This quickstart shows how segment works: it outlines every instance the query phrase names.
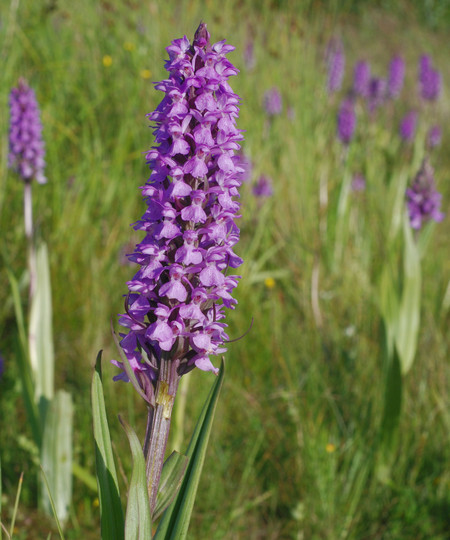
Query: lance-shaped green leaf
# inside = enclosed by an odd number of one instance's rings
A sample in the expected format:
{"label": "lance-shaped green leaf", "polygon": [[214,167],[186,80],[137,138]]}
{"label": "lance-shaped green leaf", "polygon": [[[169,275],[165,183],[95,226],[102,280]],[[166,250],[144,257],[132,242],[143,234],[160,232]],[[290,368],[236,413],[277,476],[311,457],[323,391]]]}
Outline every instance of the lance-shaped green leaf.
{"label": "lance-shaped green leaf", "polygon": [[54,356],[52,326],[52,305],[50,275],[47,248],[46,243],[42,242],[36,248],[36,285],[34,294],[31,300],[29,330],[28,334],[29,342],[30,363],[33,371],[35,398],[38,405],[42,424],[44,425],[46,410],[54,395]]}
{"label": "lance-shaped green leaf", "polygon": [[72,495],[72,428],[73,408],[71,396],[67,391],[59,390],[54,397],[49,407],[46,417],[41,452],[41,459],[42,467],[48,482],[48,486],[41,485],[41,498],[43,509],[49,516],[53,512],[52,503],[48,495],[48,490],[55,501],[55,511],[63,526],[68,518]]}
{"label": "lance-shaped green leaf", "polygon": [[396,441],[399,422],[401,413],[402,395],[402,377],[399,357],[395,345],[392,358],[387,358],[386,366],[385,381],[384,407],[383,416],[380,428],[380,433],[381,453],[380,457],[381,461],[378,467],[378,476],[380,480],[385,481],[389,480],[391,463]]}
{"label": "lance-shaped green leaf", "polygon": [[42,437],[41,426],[39,419],[38,410],[34,400],[34,392],[32,372],[29,360],[29,353],[22,307],[20,297],[19,285],[16,279],[8,267],[7,271],[12,293],[14,307],[19,336],[20,347],[16,346],[16,354],[21,382],[24,401],[28,420],[31,426],[34,441],[39,448],[41,447],[41,441]]}
{"label": "lance-shaped green leaf", "polygon": [[174,451],[165,462],[162,470],[161,475],[155,509],[152,519],[156,520],[169,505],[175,497],[180,487],[188,464],[189,458],[186,456]]}
{"label": "lance-shaped green leaf", "polygon": [[42,466],[41,467],[41,471],[45,487],[47,491],[47,495],[52,512],[55,519],[60,537],[61,540],[64,540],[64,536],[62,530],[62,526],[58,516],[55,503],[52,494],[49,484],[48,479]]}
{"label": "lance-shaped green leaf", "polygon": [[133,460],[133,469],[129,488],[125,526],[125,540],[150,540],[152,533],[152,524],[151,520],[149,498],[147,489],[146,464],[141,445],[137,436],[130,426],[122,419],[122,418],[118,417],[128,437]]}
{"label": "lance-shaped green leaf", "polygon": [[224,377],[224,362],[222,361],[220,372],[204,405],[186,453],[189,461],[181,487],[175,499],[164,513],[153,540],[182,540],[186,538],[192,511],[204,461],[214,416]]}
{"label": "lance-shaped green leaf", "polygon": [[395,340],[398,351],[402,374],[406,374],[412,365],[416,351],[420,322],[421,278],[421,269],[420,254],[418,246],[414,240],[411,227],[405,216],[404,227],[403,281],[402,293],[399,312]]}
{"label": "lance-shaped green leaf", "polygon": [[101,517],[101,531],[102,539],[107,540],[114,539],[120,540],[124,538],[124,519],[112,449],[111,441],[104,400],[101,371],[101,350],[97,357],[93,376],[91,394],[93,414],[93,426],[95,445],[97,478]]}

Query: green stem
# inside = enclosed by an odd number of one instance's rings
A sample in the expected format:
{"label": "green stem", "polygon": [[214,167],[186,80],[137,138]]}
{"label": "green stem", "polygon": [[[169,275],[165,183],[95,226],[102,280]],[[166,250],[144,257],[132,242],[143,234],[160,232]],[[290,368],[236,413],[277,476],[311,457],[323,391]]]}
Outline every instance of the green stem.
{"label": "green stem", "polygon": [[161,361],[159,377],[156,390],[156,404],[154,410],[149,410],[149,416],[152,415],[151,422],[151,427],[149,435],[149,442],[146,441],[145,448],[149,448],[146,458],[146,471],[150,508],[152,515],[155,508],[158,489],[170,427],[172,411],[176,392],[178,387],[179,377],[177,373],[178,362],[164,358]]}

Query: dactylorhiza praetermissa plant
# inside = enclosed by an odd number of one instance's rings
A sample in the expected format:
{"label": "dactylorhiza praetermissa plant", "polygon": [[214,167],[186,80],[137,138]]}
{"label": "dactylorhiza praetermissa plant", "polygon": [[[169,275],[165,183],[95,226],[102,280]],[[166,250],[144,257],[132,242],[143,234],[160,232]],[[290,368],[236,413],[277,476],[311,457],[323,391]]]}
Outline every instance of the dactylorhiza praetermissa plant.
{"label": "dactylorhiza praetermissa plant", "polygon": [[342,85],[345,69],[345,55],[342,43],[338,40],[332,39],[329,44],[326,52],[326,56],[328,67],[327,89],[329,94],[331,94],[340,90]]}
{"label": "dactylorhiza praetermissa plant", "polygon": [[348,145],[353,137],[356,125],[356,114],[353,101],[349,98],[345,98],[342,102],[338,112],[337,121],[337,135],[339,139],[344,145]]}
{"label": "dactylorhiza praetermissa plant", "polygon": [[442,84],[442,80],[440,72],[433,67],[431,57],[428,55],[422,55],[419,61],[418,78],[420,95],[423,100],[428,101],[436,101],[440,96]]}
{"label": "dactylorhiza praetermissa plant", "polygon": [[387,96],[387,83],[385,79],[377,77],[372,77],[369,83],[368,100],[368,108],[370,113],[374,114],[379,107],[384,104]]}
{"label": "dactylorhiza praetermissa plant", "polygon": [[[68,517],[72,494],[72,403],[70,394],[62,390],[55,392],[54,385],[54,351],[52,327],[51,288],[47,246],[44,241],[35,239],[33,227],[32,208],[32,181],[44,184],[45,150],[39,109],[34,90],[30,88],[24,79],[20,79],[17,87],[12,89],[10,93],[9,167],[18,173],[24,184],[24,210],[25,232],[28,242],[29,297],[30,303],[28,326],[28,341],[21,351],[21,369],[24,397],[34,440],[40,451],[40,461],[47,480],[40,482],[40,505],[47,514],[51,514],[53,504],[48,494],[48,488],[54,498],[56,511],[61,522],[65,522]],[[25,328],[22,315],[17,315],[19,327],[25,334]],[[14,287],[14,277],[9,277]],[[32,381],[31,385],[26,383]]]}
{"label": "dactylorhiza praetermissa plant", "polygon": [[[239,72],[225,56],[235,48],[222,41],[212,45],[205,23],[200,24],[192,43],[185,37],[175,40],[167,49],[170,57],[165,66],[170,76],[155,86],[166,94],[155,111],[147,116],[154,122],[155,145],[145,156],[152,172],[142,191],[147,207],[141,219],[133,227],[146,235],[128,258],[141,266],[128,285],[129,292],[125,302],[125,313],[120,316],[119,323],[129,331],[121,334],[120,344],[139,385],[138,390],[150,407],[144,454],[147,460],[147,478],[149,483],[150,507],[154,507],[160,471],[153,455],[167,443],[170,414],[160,408],[161,400],[172,404],[180,377],[195,368],[218,373],[210,358],[226,351],[225,308],[233,308],[237,301],[231,296],[239,277],[228,273],[243,262],[232,250],[240,237],[236,222],[240,204],[236,201],[243,171],[239,166],[240,157],[235,154],[243,137],[236,125],[240,99],[229,86],[228,79]],[[123,370],[115,379],[129,380],[123,362],[112,361]],[[156,433],[158,418],[166,420],[165,433]]]}
{"label": "dactylorhiza praetermissa plant", "polygon": [[34,90],[28,86],[24,79],[20,79],[18,86],[11,90],[9,99],[10,111],[9,154],[8,159],[10,168],[16,171],[25,182],[30,182],[34,179],[41,184],[46,182],[44,171],[45,163],[44,159],[45,153],[44,143],[42,137],[42,127],[39,109]]}
{"label": "dactylorhiza praetermissa plant", "polygon": [[355,94],[359,95],[364,98],[367,98],[369,94],[369,90],[370,76],[371,72],[370,65],[367,61],[361,60],[355,64],[354,71],[353,86],[353,90]]}
{"label": "dactylorhiza praetermissa plant", "polygon": [[408,210],[411,228],[419,230],[425,222],[432,220],[438,222],[442,221],[444,214],[440,212],[439,208],[441,203],[442,195],[436,190],[434,178],[434,171],[427,158],[425,159],[410,188],[407,189],[406,196]]}
{"label": "dactylorhiza praetermissa plant", "polygon": [[282,110],[282,97],[277,87],[273,87],[266,91],[264,95],[264,108],[268,116],[275,116],[281,114]]}
{"label": "dactylorhiza praetermissa plant", "polygon": [[258,198],[265,198],[273,196],[273,182],[271,178],[265,175],[261,175],[257,180],[255,184],[253,185],[252,190],[253,195]]}
{"label": "dactylorhiza praetermissa plant", "polygon": [[410,111],[403,117],[400,123],[399,132],[400,136],[402,140],[409,143],[413,141],[415,136],[417,124],[418,115],[416,111]]}
{"label": "dactylorhiza praetermissa plant", "polygon": [[401,56],[394,56],[391,61],[389,67],[389,74],[387,86],[388,86],[388,94],[390,98],[394,99],[398,98],[400,94],[403,87],[404,82],[405,70],[405,62]]}

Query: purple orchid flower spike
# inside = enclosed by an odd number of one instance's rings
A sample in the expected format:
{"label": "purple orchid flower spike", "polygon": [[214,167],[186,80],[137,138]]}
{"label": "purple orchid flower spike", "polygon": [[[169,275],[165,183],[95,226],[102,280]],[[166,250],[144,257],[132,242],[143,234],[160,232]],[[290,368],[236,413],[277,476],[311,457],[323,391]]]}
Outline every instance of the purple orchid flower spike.
{"label": "purple orchid flower spike", "polygon": [[416,111],[410,111],[405,115],[401,121],[399,131],[401,137],[404,141],[409,143],[413,141],[415,136],[418,116]]}
{"label": "purple orchid flower spike", "polygon": [[345,69],[345,56],[343,44],[339,39],[331,39],[327,47],[326,56],[328,70],[327,89],[329,94],[332,94],[340,90],[342,86]]}
{"label": "purple orchid flower spike", "polygon": [[20,79],[17,87],[12,89],[9,97],[10,111],[9,152],[8,161],[9,167],[17,172],[25,182],[30,182],[34,179],[41,184],[47,183],[44,174],[45,163],[44,158],[45,154],[44,143],[42,137],[42,126],[40,118],[40,113],[34,90],[30,88],[24,79]]}
{"label": "purple orchid flower spike", "polygon": [[420,95],[423,100],[428,101],[436,101],[439,97],[441,93],[442,81],[441,73],[437,70],[433,68],[431,56],[427,55],[422,55],[419,61],[419,70],[418,76]]}
{"label": "purple orchid flower spike", "polygon": [[349,98],[345,98],[342,102],[338,112],[337,121],[337,134],[338,138],[344,145],[348,145],[351,141],[353,137],[356,126],[356,114],[354,106],[353,100]]}
{"label": "purple orchid flower spike", "polygon": [[397,55],[393,57],[390,63],[389,69],[388,86],[388,96],[392,99],[396,99],[399,97],[403,87],[404,82],[405,70],[405,63],[402,57]]}
{"label": "purple orchid flower spike", "polygon": [[271,178],[265,175],[261,175],[256,182],[252,188],[252,192],[254,196],[260,198],[265,198],[273,196],[273,182]]}
{"label": "purple orchid flower spike", "polygon": [[419,230],[425,222],[432,220],[438,222],[442,221],[444,215],[440,210],[442,195],[435,189],[434,170],[426,157],[412,184],[406,191],[406,198],[411,228]]}
{"label": "purple orchid flower spike", "polygon": [[268,116],[276,116],[282,113],[282,98],[278,88],[272,87],[271,89],[265,92],[264,99],[264,108]]}
{"label": "purple orchid flower spike", "polygon": [[361,60],[355,65],[354,69],[353,90],[355,94],[360,96],[364,98],[367,98],[369,94],[370,74],[370,65],[367,61]]}
{"label": "purple orchid flower spike", "polygon": [[120,334],[121,362],[112,361],[122,372],[113,379],[132,382],[149,407],[148,424],[144,448],[151,510],[154,506],[170,422],[171,412],[180,377],[195,368],[219,373],[211,358],[226,351],[225,308],[233,309],[237,302],[231,295],[240,278],[230,273],[243,262],[233,251],[240,232],[235,222],[239,212],[238,191],[244,175],[241,155],[237,154],[243,135],[236,125],[240,99],[229,86],[229,78],[239,72],[226,57],[235,48],[222,41],[212,44],[206,24],[201,23],[192,42],[186,37],[174,40],[167,49],[170,58],[165,65],[169,77],[154,86],[165,94],[157,109],[148,115],[154,125],[155,145],[145,154],[152,174],[142,190],[147,207],[141,219],[133,227],[146,235],[128,258],[139,265],[139,269],[129,282],[124,311],[118,320],[124,331]]}

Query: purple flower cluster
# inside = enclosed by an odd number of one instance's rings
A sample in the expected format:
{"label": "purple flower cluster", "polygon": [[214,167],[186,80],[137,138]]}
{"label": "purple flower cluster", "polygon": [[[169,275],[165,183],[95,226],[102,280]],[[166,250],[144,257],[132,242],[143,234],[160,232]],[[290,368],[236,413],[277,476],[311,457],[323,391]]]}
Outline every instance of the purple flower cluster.
{"label": "purple flower cluster", "polygon": [[[154,112],[148,115],[155,124],[155,145],[146,155],[152,173],[142,191],[148,208],[134,228],[145,232],[145,237],[135,248],[129,259],[141,266],[128,285],[129,293],[126,299],[125,312],[118,321],[130,331],[122,335],[121,346],[143,390],[151,403],[153,396],[153,388],[162,359],[170,359],[179,376],[197,367],[203,370],[217,372],[209,357],[225,352],[224,343],[228,338],[225,332],[224,308],[233,308],[237,301],[230,295],[238,282],[238,276],[226,275],[227,269],[240,267],[242,260],[232,251],[240,236],[235,221],[239,210],[240,158],[235,153],[243,136],[236,126],[240,99],[229,86],[228,79],[238,71],[225,56],[235,48],[222,41],[211,45],[206,25],[201,23],[192,43],[185,37],[173,41],[167,49],[170,57],[165,66],[170,78],[156,84],[156,88],[164,92],[165,96]],[[124,372],[114,378],[129,380]],[[114,361],[115,365],[123,369],[123,363]]]}
{"label": "purple flower cluster", "polygon": [[421,98],[427,101],[435,101],[440,97],[442,82],[440,72],[433,68],[431,57],[428,55],[422,55],[419,61],[419,70],[418,77]]}
{"label": "purple flower cluster", "polygon": [[265,175],[261,175],[256,182],[252,188],[252,192],[255,197],[271,197],[273,194],[273,183],[271,178]]}
{"label": "purple flower cluster", "polygon": [[415,136],[417,124],[417,120],[418,116],[416,111],[410,111],[405,115],[401,121],[399,130],[401,138],[406,142],[412,142]]}
{"label": "purple flower cluster", "polygon": [[10,168],[16,171],[24,181],[30,182],[34,179],[39,183],[43,184],[47,181],[44,175],[45,160],[44,162],[45,151],[42,136],[42,127],[39,109],[34,90],[29,87],[25,80],[21,79],[17,87],[12,89],[9,97],[10,113],[9,152],[8,160]]}
{"label": "purple flower cluster", "polygon": [[429,128],[429,130],[427,134],[427,144],[428,148],[434,148],[440,145],[442,140],[442,131],[439,125],[434,125]]}
{"label": "purple flower cluster", "polygon": [[268,116],[275,116],[281,114],[282,110],[282,99],[281,95],[279,91],[276,87],[274,87],[265,92],[264,99],[264,108]]}
{"label": "purple flower cluster", "polygon": [[372,77],[369,83],[368,100],[368,108],[370,113],[374,113],[385,101],[387,96],[387,83],[385,79],[377,77]]}
{"label": "purple flower cluster", "polygon": [[356,124],[356,115],[353,101],[347,97],[343,101],[338,112],[337,125],[337,135],[340,141],[344,144],[349,144],[353,136],[355,130]]}
{"label": "purple flower cluster", "polygon": [[339,40],[332,40],[328,46],[327,55],[328,72],[327,89],[330,94],[339,91],[342,85],[345,68],[345,57],[343,45]]}
{"label": "purple flower cluster", "polygon": [[435,189],[434,175],[434,171],[427,159],[425,159],[411,186],[406,192],[407,203],[411,227],[417,230],[421,228],[423,223],[432,220],[439,222],[443,219],[444,214],[439,211],[442,195]]}
{"label": "purple flower cluster", "polygon": [[400,94],[403,87],[404,82],[405,70],[405,63],[402,57],[398,56],[394,56],[390,63],[389,69],[388,86],[388,93],[389,97],[394,99],[398,98]]}
{"label": "purple flower cluster", "polygon": [[370,76],[371,72],[370,65],[367,61],[360,61],[355,64],[354,70],[353,89],[355,94],[360,96],[364,98],[367,98],[369,94],[369,90]]}

